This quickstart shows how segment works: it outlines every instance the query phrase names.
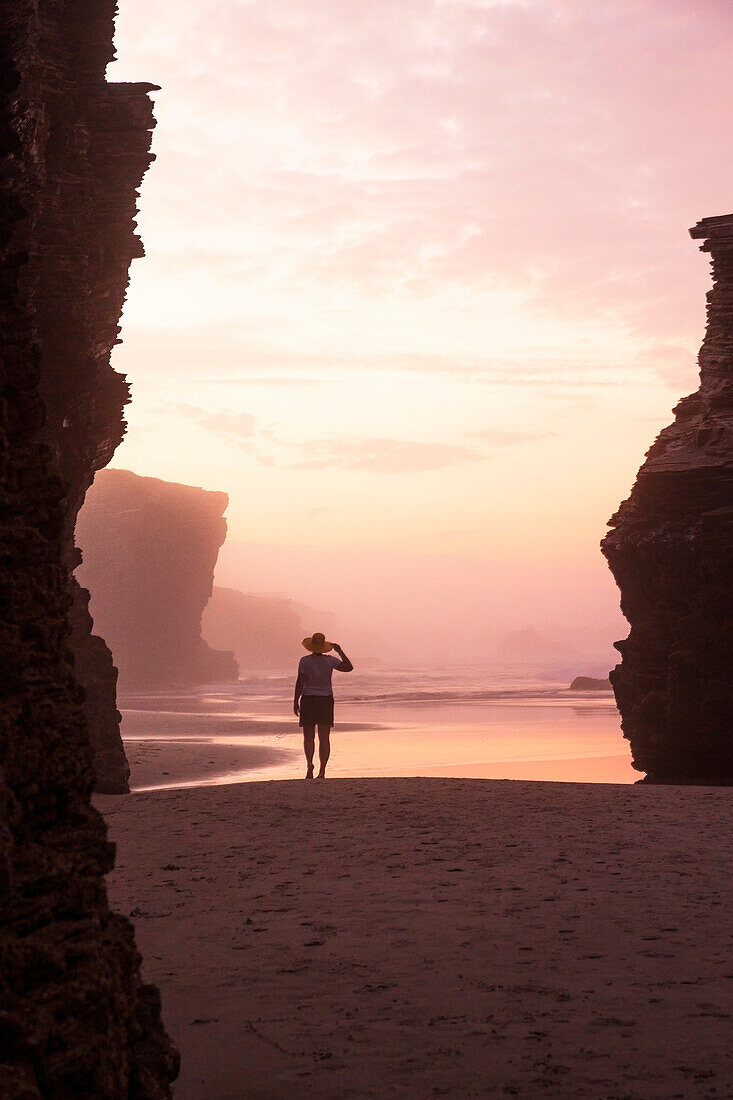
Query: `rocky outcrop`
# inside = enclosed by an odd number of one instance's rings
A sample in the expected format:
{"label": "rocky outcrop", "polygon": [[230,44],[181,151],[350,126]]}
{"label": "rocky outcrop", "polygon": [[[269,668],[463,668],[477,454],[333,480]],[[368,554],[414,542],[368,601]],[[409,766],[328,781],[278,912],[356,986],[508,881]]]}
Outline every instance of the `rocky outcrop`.
{"label": "rocky outcrop", "polygon": [[574,691],[611,691],[611,683],[609,679],[605,679],[582,676],[578,676],[573,680],[569,686],[569,690]]}
{"label": "rocky outcrop", "polygon": [[601,544],[621,592],[621,607],[632,628],[627,640],[616,643],[623,662],[610,674],[622,719],[624,735],[630,740],[635,768],[648,773],[647,782],[733,783],[733,461],[733,215],[702,220],[690,232],[712,259],[713,288],[708,295],[708,324],[700,355],[700,389],[676,405],[674,423],[662,431],[649,452],[630,495],[610,522],[612,529]]}
{"label": "rocky outcrop", "polygon": [[170,688],[236,680],[239,672],[232,653],[212,650],[201,638],[201,615],[212,593],[214,569],[219,549],[226,536],[226,523],[223,517],[228,501],[226,494],[141,476],[117,469],[100,472],[87,496],[77,524],[77,538],[84,558],[77,575],[91,593],[91,608],[95,625],[110,646],[123,689]]}
{"label": "rocky outcrop", "polygon": [[291,669],[296,664],[303,652],[301,642],[303,637],[313,632],[312,623],[316,624],[330,635],[336,629],[333,615],[320,613],[287,597],[247,593],[225,587],[214,587],[212,596],[204,611],[202,619],[202,635],[210,645],[232,650],[241,670]]}
{"label": "rocky outcrop", "polygon": [[[126,187],[129,218],[134,208],[133,176],[140,170],[149,137],[145,90],[105,85],[104,69],[111,56],[114,0],[79,0],[73,5],[34,0],[5,0],[0,31],[0,328],[3,350],[0,365],[0,1095],[5,1100],[56,1098],[167,1098],[178,1060],[163,1030],[157,989],[143,984],[131,924],[109,910],[103,879],[115,857],[102,820],[92,806],[93,759],[83,697],[69,649],[71,599],[68,564],[76,487],[63,479],[62,443],[54,444],[52,389],[64,387],[85,395],[73,405],[79,418],[74,434],[79,468],[103,445],[94,426],[109,397],[93,368],[93,350],[101,362],[111,335],[92,293],[106,294],[90,274],[114,269],[122,285],[104,315],[114,328],[128,260],[114,217],[102,218],[103,192]],[[74,343],[73,328],[83,322],[86,344]]]}

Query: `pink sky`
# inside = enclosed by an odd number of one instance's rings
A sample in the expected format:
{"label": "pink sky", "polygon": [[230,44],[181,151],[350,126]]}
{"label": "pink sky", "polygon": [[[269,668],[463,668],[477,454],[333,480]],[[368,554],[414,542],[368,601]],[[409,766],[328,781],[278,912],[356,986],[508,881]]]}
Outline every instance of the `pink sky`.
{"label": "pink sky", "polygon": [[[403,593],[410,570],[428,578],[417,595],[469,645],[486,615],[501,629],[524,625],[622,633],[614,587],[596,547],[606,520],[629,489],[643,455],[679,397],[697,387],[695,355],[703,333],[707,264],[685,232],[700,217],[730,212],[732,153],[726,108],[733,94],[733,9],[727,0],[497,0],[263,0],[121,0],[113,78],[157,82],[155,162],[143,187],[140,223],[148,258],[135,264],[116,366],[133,380],[130,431],[114,465],[230,492],[230,540],[274,547],[268,568],[268,552],[247,555],[236,579],[241,587],[277,589],[336,612],[347,597],[335,584],[333,604],[315,575],[361,563],[355,583]],[[463,558],[465,592],[486,591],[484,603],[462,599],[445,579]],[[502,569],[514,589],[537,597],[496,600],[495,578]],[[319,568],[296,570],[300,545],[321,547]],[[384,621],[403,631],[410,610],[391,620],[387,598]],[[385,578],[384,557],[403,563]]]}

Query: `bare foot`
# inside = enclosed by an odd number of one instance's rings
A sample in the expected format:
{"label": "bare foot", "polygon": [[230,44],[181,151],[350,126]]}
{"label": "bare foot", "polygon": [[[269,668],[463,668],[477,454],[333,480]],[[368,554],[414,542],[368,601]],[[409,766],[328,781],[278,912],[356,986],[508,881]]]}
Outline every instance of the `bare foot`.
{"label": "bare foot", "polygon": [[313,779],[313,765],[308,765],[307,770],[307,772],[305,778],[308,779]]}
{"label": "bare foot", "polygon": [[318,779],[325,779],[325,772],[320,771],[316,777]]}

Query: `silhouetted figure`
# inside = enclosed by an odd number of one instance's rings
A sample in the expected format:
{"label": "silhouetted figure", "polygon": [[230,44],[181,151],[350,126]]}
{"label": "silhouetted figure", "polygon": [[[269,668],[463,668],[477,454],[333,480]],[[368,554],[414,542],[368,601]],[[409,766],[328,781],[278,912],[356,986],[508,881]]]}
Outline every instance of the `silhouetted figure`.
{"label": "silhouetted figure", "polygon": [[[332,671],[351,672],[354,667],[338,643],[327,642],[323,633],[317,632],[301,643],[310,653],[300,659],[296,680],[293,709],[303,730],[304,748],[307,764],[306,779],[313,779],[313,762],[315,747],[315,730],[318,729],[320,770],[316,778],[323,779],[330,754],[330,732],[334,722],[334,703],[332,687]],[[330,649],[335,649],[340,658],[328,656]]]}

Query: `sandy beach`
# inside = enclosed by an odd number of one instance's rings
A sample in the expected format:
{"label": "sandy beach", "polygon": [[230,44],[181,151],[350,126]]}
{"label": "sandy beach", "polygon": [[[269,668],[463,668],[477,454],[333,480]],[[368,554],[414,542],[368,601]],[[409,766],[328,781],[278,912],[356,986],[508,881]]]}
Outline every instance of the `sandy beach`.
{"label": "sandy beach", "polygon": [[245,783],[97,798],[118,848],[117,868],[109,881],[111,902],[134,920],[146,978],[161,986],[165,1022],[182,1052],[179,1100],[372,1096],[685,1098],[733,1095],[731,919],[732,790],[536,782],[409,778]]}

